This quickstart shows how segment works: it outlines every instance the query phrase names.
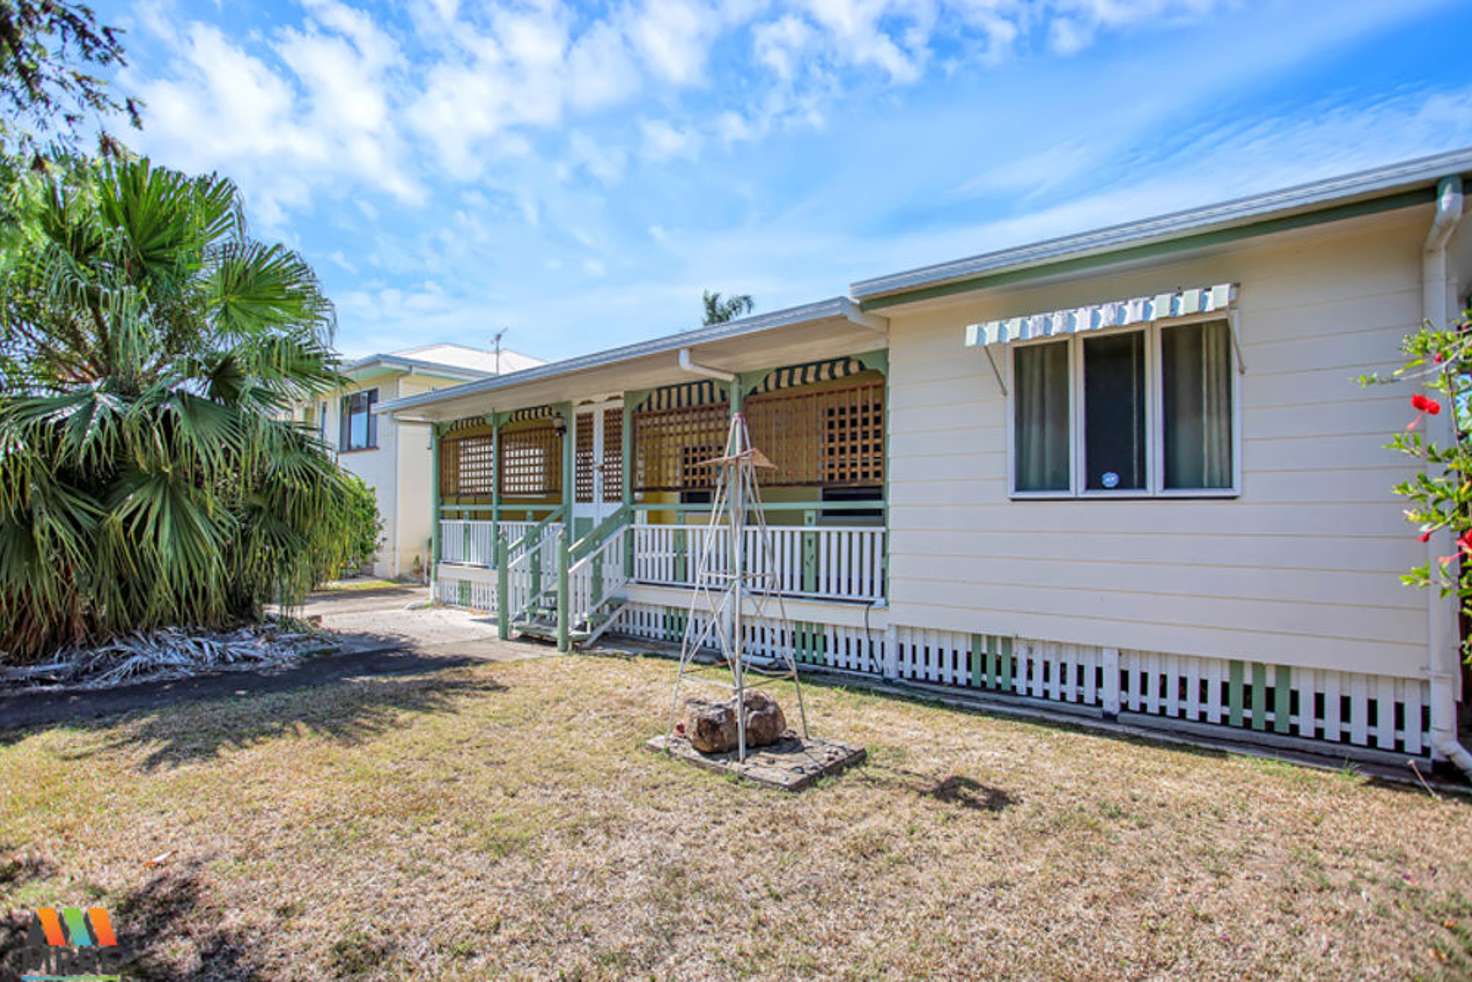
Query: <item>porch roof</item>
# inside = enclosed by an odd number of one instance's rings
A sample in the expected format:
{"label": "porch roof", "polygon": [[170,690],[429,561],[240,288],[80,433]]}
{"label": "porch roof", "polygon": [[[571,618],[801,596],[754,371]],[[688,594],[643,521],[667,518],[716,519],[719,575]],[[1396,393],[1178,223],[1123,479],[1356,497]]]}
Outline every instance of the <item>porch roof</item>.
{"label": "porch roof", "polygon": [[705,366],[732,372],[743,372],[871,351],[887,345],[887,319],[861,311],[849,297],[835,298],[670,335],[383,403],[374,410],[405,421],[442,422],[493,412],[503,412],[545,404],[615,395],[627,391],[687,382],[701,377],[681,368],[677,357],[682,349],[690,349],[692,358]]}

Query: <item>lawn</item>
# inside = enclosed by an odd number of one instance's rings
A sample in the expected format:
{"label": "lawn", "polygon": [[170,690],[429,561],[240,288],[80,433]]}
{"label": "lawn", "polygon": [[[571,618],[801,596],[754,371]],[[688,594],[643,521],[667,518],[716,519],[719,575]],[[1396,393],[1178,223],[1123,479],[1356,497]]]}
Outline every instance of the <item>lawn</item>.
{"label": "lawn", "polygon": [[579,656],[458,668],[195,704],[111,721],[0,736],[0,910],[7,911],[11,944],[29,909],[45,904],[102,904],[148,975],[207,978],[457,977],[862,977],[915,975],[1067,978],[1460,977],[1472,970],[1472,805],[1341,773],[1139,743],[824,687],[807,689],[815,732],[868,746],[871,762],[798,797],[752,788],[646,752],[641,741],[662,728],[673,665],[663,660]]}

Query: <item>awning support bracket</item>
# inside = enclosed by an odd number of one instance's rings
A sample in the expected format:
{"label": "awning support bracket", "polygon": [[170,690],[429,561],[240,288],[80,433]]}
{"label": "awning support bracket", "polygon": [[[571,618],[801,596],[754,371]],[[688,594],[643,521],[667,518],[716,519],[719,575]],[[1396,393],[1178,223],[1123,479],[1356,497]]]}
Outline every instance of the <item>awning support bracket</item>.
{"label": "awning support bracket", "polygon": [[983,346],[982,348],[990,364],[1002,394],[1005,398],[1009,395],[1008,390],[1002,375],[993,355],[990,346]]}

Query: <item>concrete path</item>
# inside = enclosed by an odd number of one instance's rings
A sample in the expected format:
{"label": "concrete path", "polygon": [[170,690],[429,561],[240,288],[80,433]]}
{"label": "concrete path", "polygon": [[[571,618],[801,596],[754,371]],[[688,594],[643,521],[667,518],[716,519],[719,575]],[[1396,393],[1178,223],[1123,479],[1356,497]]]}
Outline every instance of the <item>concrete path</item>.
{"label": "concrete path", "polygon": [[449,608],[409,609],[428,600],[424,587],[319,594],[310,598],[302,614],[321,617],[321,625],[339,636],[343,648],[337,653],[307,659],[292,667],[268,672],[229,672],[186,679],[146,682],[100,691],[18,692],[0,695],[0,731],[96,719],[136,711],[149,711],[175,704],[336,683],[366,676],[433,672],[482,662],[513,661],[556,654],[555,648],[534,642],[502,642],[496,637],[495,619]]}

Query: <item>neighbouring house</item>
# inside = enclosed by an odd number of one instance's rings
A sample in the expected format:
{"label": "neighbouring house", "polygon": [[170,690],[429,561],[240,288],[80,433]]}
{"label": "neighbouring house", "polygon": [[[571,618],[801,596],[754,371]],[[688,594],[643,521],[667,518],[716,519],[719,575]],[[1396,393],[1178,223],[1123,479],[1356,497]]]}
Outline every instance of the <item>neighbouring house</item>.
{"label": "neighbouring house", "polygon": [[386,417],[433,427],[436,597],[496,612],[504,631],[554,636],[564,649],[605,632],[679,642],[714,477],[704,463],[723,444],[729,412],[744,411],[755,443],[777,466],[762,475],[784,614],[745,620],[747,645],[766,654],[785,646],[806,665],[1157,727],[1389,760],[1454,756],[1461,688],[1455,601],[1401,585],[1404,570],[1454,549],[1441,535],[1422,545],[1390,489],[1411,467],[1383,444],[1412,417],[1403,388],[1360,389],[1357,374],[1397,366],[1401,338],[1424,321],[1450,325],[1472,282],[1472,221],[1460,221],[1472,149],[856,283],[848,295],[389,401],[377,407]]}
{"label": "neighbouring house", "polygon": [[427,426],[405,423],[373,413],[374,407],[385,402],[540,365],[540,360],[508,350],[494,351],[443,343],[361,358],[343,365],[342,374],[350,381],[339,391],[313,405],[300,407],[298,416],[316,428],[320,437],[338,453],[341,465],[374,488],[383,525],[383,541],[374,565],[374,575],[385,577],[427,575],[430,552],[430,434]]}

